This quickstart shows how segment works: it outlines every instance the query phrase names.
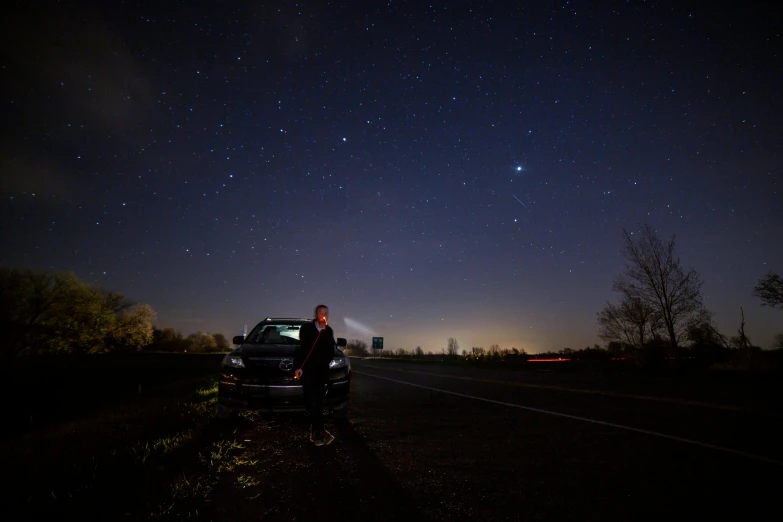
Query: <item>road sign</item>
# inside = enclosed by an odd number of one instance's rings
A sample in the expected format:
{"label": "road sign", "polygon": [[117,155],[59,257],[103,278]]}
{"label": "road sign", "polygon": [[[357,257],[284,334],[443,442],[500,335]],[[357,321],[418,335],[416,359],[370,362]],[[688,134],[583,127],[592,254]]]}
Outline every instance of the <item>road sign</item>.
{"label": "road sign", "polygon": [[383,349],[383,337],[373,337],[372,340],[372,348],[375,349]]}

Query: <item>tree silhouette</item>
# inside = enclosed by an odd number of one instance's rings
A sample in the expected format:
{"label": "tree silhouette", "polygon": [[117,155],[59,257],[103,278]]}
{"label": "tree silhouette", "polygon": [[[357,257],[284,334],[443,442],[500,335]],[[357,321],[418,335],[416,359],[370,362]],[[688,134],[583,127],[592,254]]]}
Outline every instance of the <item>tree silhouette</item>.
{"label": "tree silhouette", "polygon": [[762,277],[754,288],[754,295],[762,300],[762,306],[766,306],[783,309],[783,279],[777,274],[770,271],[766,276]]}
{"label": "tree silhouette", "polygon": [[608,303],[603,310],[598,313],[599,338],[608,342],[616,341],[633,347],[638,350],[643,350],[647,342],[654,337],[656,337],[661,325],[659,316],[650,304],[640,299],[625,295],[619,305]]}
{"label": "tree silhouette", "polygon": [[685,272],[675,252],[675,241],[674,236],[666,243],[662,242],[657,233],[649,224],[644,224],[638,239],[634,239],[631,233],[624,229],[624,247],[622,253],[627,262],[625,272],[615,281],[614,288],[633,302],[640,302],[653,310],[660,318],[671,349],[676,353],[681,341],[685,339],[690,326],[709,320],[709,314],[703,306],[701,290],[702,282],[698,273],[692,269]]}
{"label": "tree silhouette", "polygon": [[457,340],[453,337],[449,337],[447,341],[447,347],[446,351],[447,355],[452,356],[457,356],[459,353],[459,344]]}
{"label": "tree silhouette", "polygon": [[222,352],[226,352],[231,351],[227,338],[223,334],[219,333],[214,333],[216,334],[212,334],[216,342],[217,351]]}

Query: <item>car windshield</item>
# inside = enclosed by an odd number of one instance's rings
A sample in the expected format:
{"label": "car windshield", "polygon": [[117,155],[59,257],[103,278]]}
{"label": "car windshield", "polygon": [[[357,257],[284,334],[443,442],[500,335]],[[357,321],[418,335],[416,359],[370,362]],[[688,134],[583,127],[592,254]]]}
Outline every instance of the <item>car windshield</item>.
{"label": "car windshield", "polygon": [[247,343],[258,344],[281,345],[299,345],[299,335],[300,325],[282,325],[266,324],[264,325],[259,325],[250,332],[245,341]]}

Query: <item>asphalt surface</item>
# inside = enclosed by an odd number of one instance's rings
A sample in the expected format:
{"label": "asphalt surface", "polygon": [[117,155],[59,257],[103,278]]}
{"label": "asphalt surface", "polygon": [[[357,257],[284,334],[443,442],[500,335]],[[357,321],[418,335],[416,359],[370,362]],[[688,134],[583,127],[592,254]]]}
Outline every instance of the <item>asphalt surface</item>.
{"label": "asphalt surface", "polygon": [[770,406],[775,401],[746,386],[725,394],[725,386],[689,386],[660,380],[534,372],[483,371],[439,366],[354,360],[349,421],[329,421],[326,426],[337,438],[332,445],[319,448],[308,442],[307,422],[300,416],[278,416],[247,423],[238,428],[245,443],[245,457],[259,461],[250,472],[254,486],[225,473],[200,510],[201,518],[212,520],[300,520],[361,519],[378,521],[465,520],[659,520],[664,517],[694,516],[700,519],[771,520],[782,516],[779,498],[783,463],[783,417]]}

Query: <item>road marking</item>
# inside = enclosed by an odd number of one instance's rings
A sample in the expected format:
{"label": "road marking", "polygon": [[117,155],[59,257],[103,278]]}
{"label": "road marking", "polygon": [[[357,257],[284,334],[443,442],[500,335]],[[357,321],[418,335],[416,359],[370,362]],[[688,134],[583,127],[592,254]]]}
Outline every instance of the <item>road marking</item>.
{"label": "road marking", "polygon": [[470,395],[389,378],[363,372],[353,371],[357,374],[432,391],[461,397],[514,408],[560,417],[643,434],[674,441],[744,457],[750,459],[776,465],[783,466],[783,461],[778,460],[738,450],[668,434],[589,418],[505,402]]}
{"label": "road marking", "polygon": [[656,396],[650,396],[586,389],[524,383],[502,381],[421,371],[417,370],[405,370],[397,368],[387,368],[369,364],[365,366],[385,371],[395,371],[405,373],[410,373],[447,378],[502,385],[560,391],[576,393],[599,395],[622,398],[626,398],[684,405],[708,408],[729,411],[735,411],[749,413],[771,417],[781,416],[770,412],[749,409],[736,406]]}

